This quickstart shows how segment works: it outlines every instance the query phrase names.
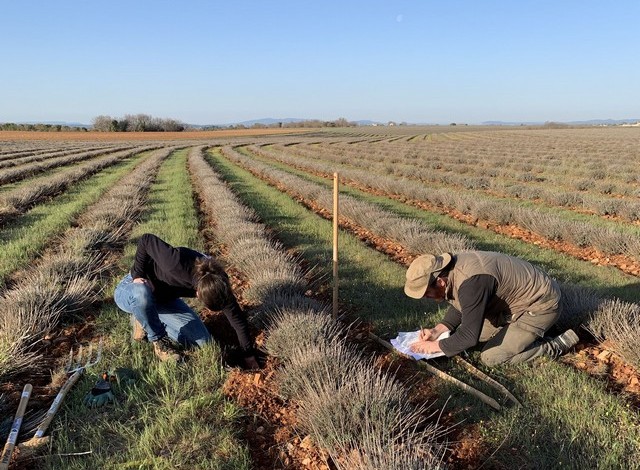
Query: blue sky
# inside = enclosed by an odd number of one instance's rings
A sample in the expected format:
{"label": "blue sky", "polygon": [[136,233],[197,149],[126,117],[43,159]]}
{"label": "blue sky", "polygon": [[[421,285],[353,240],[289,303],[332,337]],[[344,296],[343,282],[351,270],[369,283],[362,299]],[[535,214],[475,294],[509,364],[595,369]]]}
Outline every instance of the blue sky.
{"label": "blue sky", "polygon": [[121,116],[140,113],[196,124],[220,124],[267,117],[399,121],[414,123],[479,123],[490,120],[515,121],[565,121],[604,118],[640,118],[640,2],[592,0],[492,1],[433,0],[391,1],[296,1],[112,0],[4,1],[0,10],[0,122],[61,121],[89,123],[98,115]]}

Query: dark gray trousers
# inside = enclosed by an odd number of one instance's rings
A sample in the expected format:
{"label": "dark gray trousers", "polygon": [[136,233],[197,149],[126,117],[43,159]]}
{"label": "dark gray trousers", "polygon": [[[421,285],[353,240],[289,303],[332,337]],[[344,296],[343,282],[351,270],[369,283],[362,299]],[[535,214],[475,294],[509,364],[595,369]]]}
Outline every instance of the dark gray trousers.
{"label": "dark gray trousers", "polygon": [[547,342],[542,339],[545,332],[556,322],[560,312],[554,311],[533,314],[525,311],[516,321],[499,326],[494,325],[485,318],[479,341],[486,343],[481,352],[481,359],[484,364],[491,366],[503,363],[518,363],[530,361],[542,355],[555,356],[554,352]]}

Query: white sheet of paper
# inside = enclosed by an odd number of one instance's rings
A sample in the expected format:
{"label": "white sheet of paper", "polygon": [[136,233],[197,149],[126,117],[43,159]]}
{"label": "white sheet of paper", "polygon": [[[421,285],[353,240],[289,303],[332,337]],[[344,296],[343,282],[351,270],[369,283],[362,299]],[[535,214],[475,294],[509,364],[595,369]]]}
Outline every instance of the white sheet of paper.
{"label": "white sheet of paper", "polygon": [[[389,341],[399,352],[409,355],[415,359],[429,359],[444,356],[444,352],[440,352],[431,354],[422,354],[411,351],[410,345],[419,340],[419,330],[414,332],[399,332],[397,337]],[[437,338],[438,340],[446,338],[450,336],[450,332],[444,332]]]}

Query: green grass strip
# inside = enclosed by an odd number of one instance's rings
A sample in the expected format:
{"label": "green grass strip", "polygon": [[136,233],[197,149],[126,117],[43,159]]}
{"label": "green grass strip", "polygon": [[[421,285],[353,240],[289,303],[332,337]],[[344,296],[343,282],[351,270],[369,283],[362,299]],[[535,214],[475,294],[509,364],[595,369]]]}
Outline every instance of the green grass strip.
{"label": "green grass strip", "polygon": [[[533,365],[502,366],[490,372],[509,386],[523,402],[524,408],[508,408],[496,413],[446,384],[441,385],[442,399],[452,396],[447,406],[457,418],[464,420],[464,425],[474,422],[479,425],[485,442],[493,454],[491,460],[497,468],[515,468],[511,463],[517,458],[519,468],[638,468],[637,456],[640,451],[640,418],[624,399],[608,394],[603,383],[557,362],[542,360]],[[409,301],[402,291],[404,269],[348,234],[340,233],[340,305],[347,305],[360,317],[375,324],[378,333],[393,334],[406,328],[415,329],[420,323],[431,324],[441,316],[433,303]],[[210,152],[209,162],[219,171],[244,203],[253,208],[284,244],[300,253],[304,259],[330,278],[331,268],[331,223],[310,212],[284,194],[226,160],[215,150]]]}
{"label": "green grass strip", "polygon": [[123,176],[139,163],[142,157],[138,156],[108,168],[72,187],[59,196],[46,203],[37,206],[27,212],[13,222],[6,225],[0,232],[0,287],[4,286],[8,275],[18,269],[23,267],[46,248],[56,236],[60,235],[71,225],[72,221],[90,205],[94,203]]}
{"label": "green grass strip", "polygon": [[[435,319],[435,311],[425,312],[425,306],[406,297],[402,291],[405,268],[389,261],[386,255],[367,248],[356,238],[341,230],[339,240],[340,257],[339,266],[340,288],[349,293],[341,298],[343,307],[360,313],[379,327],[379,332],[390,334]],[[245,170],[230,164],[214,151],[215,157],[215,170],[220,171],[244,202],[253,208],[268,225],[274,229],[279,239],[288,246],[295,247],[311,265],[317,266],[324,274],[332,273],[332,222],[323,219],[294,201],[288,196],[269,186]]]}
{"label": "green grass strip", "polygon": [[[133,368],[140,376],[134,386],[127,388],[115,387],[119,402],[105,410],[89,410],[81,404],[83,395],[90,389],[96,378],[94,374],[83,380],[67,401],[63,424],[57,433],[53,455],[48,457],[49,468],[70,469],[173,469],[177,468],[200,469],[249,469],[251,465],[247,450],[237,437],[237,420],[241,410],[225,398],[220,389],[226,375],[221,364],[219,347],[213,343],[192,351],[186,364],[161,363],[155,358],[151,344],[132,344],[128,317],[109,302],[101,311],[97,327],[109,340],[100,370],[117,367]],[[156,183],[152,186],[148,204],[141,223],[135,228],[121,263],[122,272],[112,280],[108,295],[112,295],[114,287],[133,262],[137,238],[144,233],[154,233],[172,244],[202,249],[204,244],[198,232],[198,221],[193,199],[192,189],[186,169],[187,150],[181,150],[174,153],[161,167]],[[80,458],[56,457],[57,454],[77,452],[92,448],[93,454]]]}
{"label": "green grass strip", "polygon": [[[505,253],[531,261],[559,280],[592,288],[602,297],[617,297],[626,301],[640,302],[639,282],[637,277],[626,274],[615,268],[610,267],[596,266],[589,262],[580,260],[565,254],[501,235],[490,230],[471,226],[447,216],[419,209],[383,196],[375,196],[346,185],[341,185],[341,192],[371,203],[400,216],[420,220],[433,229],[453,233],[461,234],[476,242],[478,249]],[[241,152],[263,162],[316,183],[331,187],[333,183],[325,178],[318,177],[276,161],[257,156],[244,148],[238,148]]]}

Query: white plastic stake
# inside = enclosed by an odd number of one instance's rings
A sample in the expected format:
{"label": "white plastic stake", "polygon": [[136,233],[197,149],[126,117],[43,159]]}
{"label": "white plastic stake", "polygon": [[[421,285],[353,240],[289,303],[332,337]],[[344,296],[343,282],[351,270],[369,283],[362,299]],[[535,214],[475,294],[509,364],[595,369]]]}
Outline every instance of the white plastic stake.
{"label": "white plastic stake", "polygon": [[32,384],[26,384],[23,389],[17,412],[14,419],[9,436],[3,450],[0,460],[0,470],[8,470],[8,468],[12,453],[15,447],[24,415],[32,390]]}

